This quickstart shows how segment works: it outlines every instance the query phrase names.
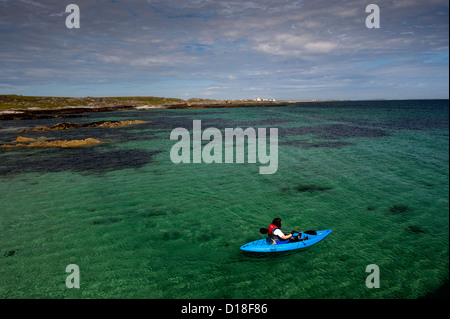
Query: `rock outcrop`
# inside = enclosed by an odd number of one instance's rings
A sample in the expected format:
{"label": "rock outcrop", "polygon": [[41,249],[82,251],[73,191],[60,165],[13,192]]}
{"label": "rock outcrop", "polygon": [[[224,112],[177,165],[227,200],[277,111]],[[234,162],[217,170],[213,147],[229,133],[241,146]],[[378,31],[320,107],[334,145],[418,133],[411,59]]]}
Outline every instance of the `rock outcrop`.
{"label": "rock outcrop", "polygon": [[94,145],[99,144],[104,142],[96,139],[89,138],[82,140],[62,140],[44,141],[45,137],[37,138],[39,139],[27,138],[19,136],[17,139],[12,142],[13,144],[8,144],[0,145],[0,149],[22,148],[26,147],[33,148],[50,148],[54,147],[65,148],[70,148],[86,146]]}
{"label": "rock outcrop", "polygon": [[[31,148],[52,148],[50,147],[69,148],[94,145],[104,142],[91,138],[76,140],[59,140],[45,141],[49,138],[41,137],[37,139],[20,136],[18,136],[15,140],[8,144],[0,145],[0,149],[22,148],[26,147]],[[146,121],[136,120],[126,120],[122,121],[101,121],[97,122],[76,124],[68,122],[60,123],[50,126],[40,126],[19,131],[19,133],[46,131],[55,130],[67,130],[76,128],[95,127],[106,127],[113,128],[146,123]]]}
{"label": "rock outcrop", "polygon": [[[13,143],[20,144],[34,142],[38,141],[37,140],[33,138],[29,138],[20,136],[16,138],[17,139],[13,141]],[[41,137],[43,138],[40,138],[40,140],[45,139],[45,137]]]}

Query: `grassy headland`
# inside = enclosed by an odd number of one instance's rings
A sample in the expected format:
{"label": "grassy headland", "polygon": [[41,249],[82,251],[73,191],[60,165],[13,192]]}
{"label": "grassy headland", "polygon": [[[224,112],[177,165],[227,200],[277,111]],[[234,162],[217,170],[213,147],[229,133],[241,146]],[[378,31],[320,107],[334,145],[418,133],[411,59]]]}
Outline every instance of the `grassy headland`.
{"label": "grassy headland", "polygon": [[126,106],[161,105],[184,103],[185,101],[181,99],[157,97],[56,97],[34,96],[10,95],[0,95],[0,110],[15,109],[24,109],[33,108],[50,109],[68,107],[103,107]]}
{"label": "grassy headland", "polygon": [[285,102],[236,101],[228,100],[219,100],[201,99],[197,98],[186,100],[174,98],[154,97],[58,97],[33,96],[11,95],[0,95],[0,120],[40,119],[45,118],[71,117],[66,114],[74,114],[88,112],[98,112],[137,109],[157,108],[178,109],[200,108],[243,107],[286,106]]}

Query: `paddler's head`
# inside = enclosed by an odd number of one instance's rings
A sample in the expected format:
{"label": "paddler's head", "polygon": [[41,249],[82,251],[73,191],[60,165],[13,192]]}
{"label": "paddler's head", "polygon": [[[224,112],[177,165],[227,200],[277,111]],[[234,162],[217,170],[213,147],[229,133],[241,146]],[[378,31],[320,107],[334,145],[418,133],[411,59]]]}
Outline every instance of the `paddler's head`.
{"label": "paddler's head", "polygon": [[274,220],[273,218],[272,224],[278,227],[279,228],[281,228],[282,223],[281,218],[275,218]]}

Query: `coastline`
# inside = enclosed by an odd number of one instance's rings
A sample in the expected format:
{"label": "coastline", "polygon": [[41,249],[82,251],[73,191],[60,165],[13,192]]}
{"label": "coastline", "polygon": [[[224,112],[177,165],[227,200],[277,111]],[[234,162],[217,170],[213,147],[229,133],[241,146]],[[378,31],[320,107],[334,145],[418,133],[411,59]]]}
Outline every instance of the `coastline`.
{"label": "coastline", "polygon": [[188,100],[147,97],[113,98],[91,98],[33,97],[10,95],[0,95],[0,120],[20,120],[79,117],[78,114],[90,112],[108,112],[126,110],[188,109],[217,108],[248,107],[269,107],[286,106],[294,101],[269,102],[251,101],[208,100],[194,99]]}

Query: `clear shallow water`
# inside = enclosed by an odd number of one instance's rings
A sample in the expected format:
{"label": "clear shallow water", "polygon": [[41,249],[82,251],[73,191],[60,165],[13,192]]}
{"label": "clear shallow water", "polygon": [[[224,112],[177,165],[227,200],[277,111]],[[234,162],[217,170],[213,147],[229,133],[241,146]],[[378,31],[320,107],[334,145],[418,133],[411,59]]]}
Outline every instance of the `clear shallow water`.
{"label": "clear shallow water", "polygon": [[[442,101],[397,101],[316,103],[277,108],[260,108],[132,111],[108,113],[87,113],[85,118],[67,120],[71,122],[136,119],[150,121],[146,124],[115,129],[94,128],[22,134],[13,133],[15,129],[53,124],[66,120],[7,121],[0,123],[0,143],[9,142],[19,136],[70,139],[98,138],[112,143],[88,148],[70,149],[19,149],[0,152],[0,298],[417,298],[433,293],[448,281],[449,231],[448,100]],[[192,120],[202,120],[202,128],[278,127],[280,140],[278,172],[273,175],[259,175],[259,164],[172,164],[169,155],[174,142],[169,140],[170,131],[177,127],[192,128]],[[333,233],[322,242],[305,251],[275,256],[246,255],[238,249],[243,243],[262,238],[258,228],[267,226],[274,217],[282,217],[284,229],[333,229]],[[78,264],[81,275],[80,289],[68,289],[65,285],[67,264]],[[368,289],[365,284],[368,264],[377,264],[380,269],[380,289]]]}

